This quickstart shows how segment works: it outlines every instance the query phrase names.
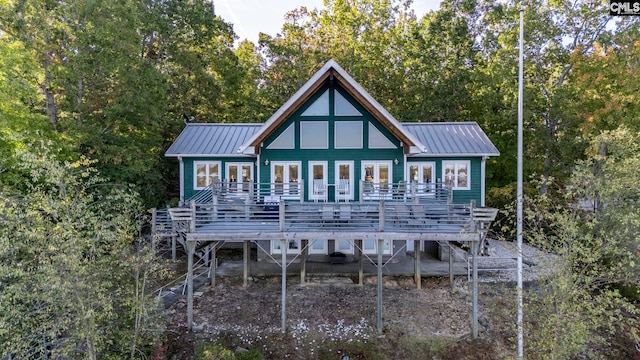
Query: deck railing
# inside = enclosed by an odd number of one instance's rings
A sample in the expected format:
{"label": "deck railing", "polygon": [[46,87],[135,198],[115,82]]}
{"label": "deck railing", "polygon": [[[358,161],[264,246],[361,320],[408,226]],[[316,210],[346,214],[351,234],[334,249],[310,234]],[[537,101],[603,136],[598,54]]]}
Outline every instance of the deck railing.
{"label": "deck railing", "polygon": [[275,197],[279,200],[303,202],[307,199],[308,201],[319,202],[351,202],[355,200],[362,202],[377,202],[381,200],[399,202],[431,202],[435,200],[448,203],[452,201],[452,192],[441,183],[408,183],[403,181],[396,183],[375,183],[359,180],[358,187],[352,186],[346,181],[339,184],[324,184],[319,187],[314,184],[313,191],[306,193],[305,181],[282,183],[284,182],[266,183],[216,181],[184,202],[188,203],[194,201],[198,204],[212,203],[216,197],[218,203],[249,204],[261,204]]}
{"label": "deck railing", "polygon": [[[243,204],[221,203],[215,201],[207,204],[194,204],[181,208],[181,220],[188,219],[191,223],[182,227],[188,232],[210,232],[221,231],[240,232],[263,231],[363,231],[367,232],[384,231],[411,232],[476,232],[478,228],[477,221],[473,216],[475,208],[473,204],[450,204],[438,202],[424,203],[411,203],[379,201],[378,203],[369,202],[347,203],[305,203],[289,202],[254,204]],[[191,212],[191,216],[185,216],[186,212]]]}

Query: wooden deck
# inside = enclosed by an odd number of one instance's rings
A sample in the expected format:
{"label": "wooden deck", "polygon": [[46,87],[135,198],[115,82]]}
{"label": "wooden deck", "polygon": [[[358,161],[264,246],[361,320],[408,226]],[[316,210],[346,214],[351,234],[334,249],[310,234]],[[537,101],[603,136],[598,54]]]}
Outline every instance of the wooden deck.
{"label": "wooden deck", "polygon": [[[478,241],[482,230],[495,218],[495,209],[475,207],[471,204],[463,205],[437,202],[415,203],[385,201],[373,202],[329,203],[283,202],[276,204],[270,202],[259,204],[217,203],[191,204],[187,207],[173,208],[168,211],[172,221],[172,229],[181,235],[188,241],[231,241],[297,239],[379,239],[402,240],[433,239],[448,241]],[[167,219],[160,210],[156,218]],[[165,230],[168,226],[166,222],[162,225]]]}

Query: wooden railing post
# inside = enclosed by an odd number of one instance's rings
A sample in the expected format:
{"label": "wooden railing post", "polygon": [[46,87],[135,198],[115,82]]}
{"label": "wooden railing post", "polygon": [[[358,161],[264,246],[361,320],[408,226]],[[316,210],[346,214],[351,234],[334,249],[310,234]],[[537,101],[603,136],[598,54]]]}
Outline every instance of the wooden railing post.
{"label": "wooden railing post", "polygon": [[192,232],[192,233],[196,231],[196,205],[195,201],[192,200],[190,205],[191,209],[191,218],[192,216],[190,223],[190,232]]}
{"label": "wooden railing post", "polygon": [[381,199],[379,205],[379,231],[384,231],[385,221],[385,203],[383,199]]}
{"label": "wooden railing post", "polygon": [[304,181],[302,178],[299,183],[299,189],[298,189],[300,197],[300,203],[304,203],[305,193],[305,188]]}
{"label": "wooden railing post", "polygon": [[358,195],[359,195],[358,199],[361,203],[363,201],[364,187],[364,182],[363,180],[359,180],[359,186]]}
{"label": "wooden railing post", "polygon": [[152,235],[155,235],[156,231],[157,233],[157,228],[156,224],[157,220],[157,210],[156,208],[152,208],[152,221],[151,219],[152,225]]}
{"label": "wooden railing post", "polygon": [[279,203],[279,231],[284,231],[285,225],[285,202],[281,199]]}

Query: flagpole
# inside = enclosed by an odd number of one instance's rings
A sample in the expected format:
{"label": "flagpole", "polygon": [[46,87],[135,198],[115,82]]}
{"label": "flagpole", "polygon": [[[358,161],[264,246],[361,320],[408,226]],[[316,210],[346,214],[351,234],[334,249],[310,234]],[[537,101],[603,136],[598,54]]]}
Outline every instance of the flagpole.
{"label": "flagpole", "polygon": [[518,129],[517,164],[517,303],[517,320],[518,358],[522,360],[524,356],[523,345],[523,281],[522,277],[523,269],[523,253],[522,249],[523,235],[523,79],[524,45],[524,18],[525,0],[520,0],[519,52],[519,65],[518,88]]}

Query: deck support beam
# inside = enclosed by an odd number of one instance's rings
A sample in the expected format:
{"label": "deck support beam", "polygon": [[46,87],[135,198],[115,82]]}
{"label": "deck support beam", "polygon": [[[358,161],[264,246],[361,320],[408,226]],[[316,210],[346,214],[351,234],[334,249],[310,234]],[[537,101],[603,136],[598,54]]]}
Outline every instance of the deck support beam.
{"label": "deck support beam", "polygon": [[454,259],[454,250],[450,242],[447,242],[449,249],[449,276],[450,286],[453,290],[454,286],[454,275],[453,271]]}
{"label": "deck support beam", "polygon": [[472,296],[472,337],[477,340],[478,336],[478,282],[477,259],[478,241],[471,242],[472,260],[473,277],[472,278],[473,283]]}
{"label": "deck support beam", "polygon": [[243,243],[243,285],[245,288],[248,284],[248,279],[250,275],[250,240],[244,240]]}
{"label": "deck support beam", "polygon": [[420,244],[420,240],[414,240],[414,280],[416,284],[417,289],[420,290],[421,288],[421,262],[420,255],[421,257]]}
{"label": "deck support beam", "polygon": [[187,327],[190,332],[193,327],[193,295],[194,291],[193,286],[193,263],[196,245],[196,241],[186,241],[187,248],[188,258],[187,287]]}
{"label": "deck support beam", "polygon": [[301,267],[300,280],[301,284],[304,284],[306,280],[305,281],[306,275],[306,265],[308,253],[308,240],[306,239],[302,239],[301,242],[302,251],[301,258]]}
{"label": "deck support beam", "polygon": [[178,234],[173,234],[171,237],[171,245],[172,261],[176,261],[177,255],[177,248],[176,246]]}
{"label": "deck support beam", "polygon": [[281,251],[281,265],[282,275],[281,284],[281,332],[286,334],[286,279],[287,257],[287,239],[280,239]]}
{"label": "deck support beam", "polygon": [[358,285],[363,286],[364,282],[363,259],[363,240],[361,239],[357,239],[359,240],[356,240],[358,256],[359,267],[358,274]]}
{"label": "deck support beam", "polygon": [[210,246],[211,246],[211,253],[210,272],[211,276],[210,281],[210,285],[215,288],[216,284],[217,259],[216,255],[218,242],[214,241]]}
{"label": "deck support beam", "polygon": [[382,269],[383,265],[382,258],[384,243],[384,239],[378,239],[377,258],[377,327],[378,335],[382,335],[383,331],[382,316],[383,309],[382,308],[382,292],[383,284],[382,273]]}

